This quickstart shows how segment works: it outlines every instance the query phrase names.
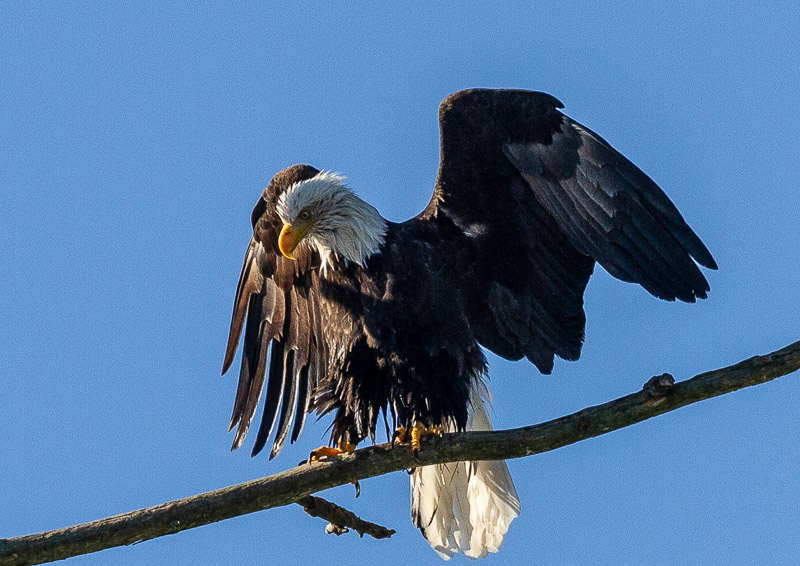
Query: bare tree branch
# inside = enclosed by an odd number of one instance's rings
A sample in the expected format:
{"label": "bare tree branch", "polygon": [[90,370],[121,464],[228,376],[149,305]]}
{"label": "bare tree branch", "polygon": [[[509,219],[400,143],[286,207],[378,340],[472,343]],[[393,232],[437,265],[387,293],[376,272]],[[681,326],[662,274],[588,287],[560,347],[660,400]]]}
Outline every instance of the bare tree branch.
{"label": "bare tree branch", "polygon": [[[0,566],[42,563],[154,538],[241,515],[301,501],[314,492],[418,465],[407,446],[393,448],[386,444],[366,448],[334,459],[301,466],[261,479],[72,527],[9,539],[0,539]],[[642,391],[541,424],[505,431],[460,433],[426,438],[418,459],[422,465],[469,460],[491,460],[517,458],[545,452],[630,425],[699,401],[765,382],[793,372],[800,368],[800,340],[780,350],[767,355],[754,357],[729,367],[704,373],[686,381],[671,385],[671,376],[666,374],[650,380]]]}
{"label": "bare tree branch", "polygon": [[309,515],[322,518],[329,521],[334,528],[330,533],[340,535],[351,529],[355,530],[362,538],[366,533],[376,539],[389,538],[397,531],[363,520],[352,512],[340,506],[319,497],[309,495],[296,501]]}

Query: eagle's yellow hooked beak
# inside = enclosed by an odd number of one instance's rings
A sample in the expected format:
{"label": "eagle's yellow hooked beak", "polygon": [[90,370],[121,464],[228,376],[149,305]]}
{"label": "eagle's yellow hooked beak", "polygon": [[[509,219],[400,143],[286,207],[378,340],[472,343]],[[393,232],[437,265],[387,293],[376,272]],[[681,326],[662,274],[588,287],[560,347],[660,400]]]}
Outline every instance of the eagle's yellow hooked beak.
{"label": "eagle's yellow hooked beak", "polygon": [[278,245],[282,254],[289,259],[295,259],[291,254],[304,238],[310,227],[310,223],[297,222],[294,224],[284,224],[278,239]]}

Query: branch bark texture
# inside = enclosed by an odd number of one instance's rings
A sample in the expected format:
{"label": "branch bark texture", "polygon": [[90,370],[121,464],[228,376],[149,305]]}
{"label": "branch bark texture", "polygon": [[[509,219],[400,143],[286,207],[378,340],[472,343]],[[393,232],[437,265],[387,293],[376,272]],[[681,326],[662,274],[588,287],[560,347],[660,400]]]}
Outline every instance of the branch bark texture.
{"label": "branch bark texture", "polygon": [[335,534],[342,534],[351,529],[355,530],[362,537],[366,534],[378,539],[389,538],[397,531],[361,519],[352,512],[322,498],[309,495],[296,501],[309,515],[327,520],[336,530],[331,531]]}
{"label": "branch bark texture", "polygon": [[416,466],[457,461],[510,459],[538,454],[610,432],[696,402],[769,381],[800,369],[800,340],[774,353],[754,357],[729,367],[700,374],[688,380],[671,385],[671,376],[665,375],[650,380],[642,391],[544,423],[510,430],[448,434],[440,438],[426,436],[418,464],[407,445],[392,447],[387,444],[369,447],[333,459],[300,466],[268,477],[151,507],[67,528],[8,539],[0,539],[0,566],[37,564],[146,540],[257,511],[304,501],[311,493],[352,482]]}

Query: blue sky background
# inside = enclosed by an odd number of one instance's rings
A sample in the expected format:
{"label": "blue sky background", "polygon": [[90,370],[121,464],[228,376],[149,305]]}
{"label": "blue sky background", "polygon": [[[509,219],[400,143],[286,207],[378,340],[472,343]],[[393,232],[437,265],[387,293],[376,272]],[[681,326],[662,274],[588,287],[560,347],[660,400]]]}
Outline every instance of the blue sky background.
{"label": "blue sky background", "polygon": [[[332,8],[311,3],[277,9],[203,2],[190,10],[178,4],[4,3],[0,7],[0,349],[3,371],[0,401],[0,538],[75,524],[241,482],[288,468],[326,439],[326,422],[315,423],[275,461],[248,457],[251,444],[231,455],[227,430],[237,374],[219,377],[235,286],[250,231],[249,213],[261,190],[276,171],[297,161],[339,171],[390,220],[415,215],[429,201],[438,162],[437,104],[454,90],[476,86],[528,88],[550,92],[566,103],[566,112],[602,135],[661,184],[711,250],[721,269],[710,273],[711,299],[695,305],[665,303],[598,270],[586,295],[587,341],[579,363],[557,362],[553,375],[543,378],[532,365],[490,358],[497,427],[513,427],[546,420],[638,390],[648,377],[668,370],[680,379],[784,346],[800,338],[798,316],[800,223],[800,87],[800,9],[796,3],[683,2],[644,8],[645,3],[427,3]],[[500,553],[485,564],[790,564],[800,555],[800,379],[793,377],[703,403],[550,454],[509,462],[524,506]],[[399,532],[390,541],[324,536],[324,523],[293,507],[259,513],[129,547],[73,559],[70,564],[375,564],[435,564],[439,561],[409,521],[407,475],[399,473],[363,482],[359,500],[348,485],[325,495]]]}

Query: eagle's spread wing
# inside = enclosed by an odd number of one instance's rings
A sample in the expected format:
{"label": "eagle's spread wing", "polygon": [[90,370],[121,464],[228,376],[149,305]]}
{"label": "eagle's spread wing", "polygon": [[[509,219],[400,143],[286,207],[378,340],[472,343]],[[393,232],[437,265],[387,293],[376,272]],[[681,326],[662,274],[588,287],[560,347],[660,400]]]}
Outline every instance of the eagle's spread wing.
{"label": "eagle's spread wing", "polygon": [[320,262],[317,255],[304,247],[296,250],[296,262],[283,257],[277,247],[278,238],[282,225],[275,208],[279,194],[294,182],[313,176],[319,171],[309,166],[293,166],[275,177],[258,202],[252,213],[253,234],[246,253],[237,289],[223,372],[229,370],[244,326],[244,344],[238,387],[230,427],[238,426],[233,445],[234,450],[241,445],[252,421],[267,376],[267,390],[265,408],[253,450],[253,456],[262,450],[277,423],[277,430],[270,459],[280,451],[291,429],[292,443],[297,439],[304,425],[314,387],[324,373],[326,354],[320,316],[318,270],[313,268]]}
{"label": "eagle's spread wing", "polygon": [[640,284],[659,299],[691,301],[705,297],[710,287],[695,262],[716,269],[712,256],[661,189],[645,174],[593,132],[560,113],[561,103],[547,94],[526,91],[481,89],[457,92],[440,105],[441,159],[434,199],[421,216],[436,222],[451,222],[472,242],[472,261],[464,265],[470,322],[480,343],[502,356],[511,359],[529,358],[543,373],[551,372],[554,354],[566,359],[578,359],[585,326],[583,293],[596,261],[615,277]]}

